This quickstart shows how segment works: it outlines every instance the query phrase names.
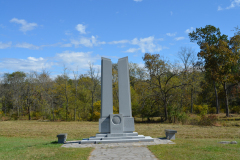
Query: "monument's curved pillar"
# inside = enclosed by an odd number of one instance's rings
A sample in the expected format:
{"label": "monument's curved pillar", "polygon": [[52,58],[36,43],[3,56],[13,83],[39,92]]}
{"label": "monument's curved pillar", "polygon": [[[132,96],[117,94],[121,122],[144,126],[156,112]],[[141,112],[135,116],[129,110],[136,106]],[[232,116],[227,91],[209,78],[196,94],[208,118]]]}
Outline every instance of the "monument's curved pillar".
{"label": "monument's curved pillar", "polygon": [[113,103],[112,84],[112,64],[111,59],[103,58],[102,56],[101,61],[101,117],[99,120],[99,132],[102,133],[109,133],[110,131],[110,125],[109,121],[110,117],[110,114],[113,114]]}
{"label": "monument's curved pillar", "polygon": [[119,98],[119,114],[121,114],[123,118],[123,132],[126,133],[132,133],[134,130],[134,119],[132,116],[131,102],[130,83],[129,71],[128,62],[128,57],[126,57],[118,59],[118,80]]}

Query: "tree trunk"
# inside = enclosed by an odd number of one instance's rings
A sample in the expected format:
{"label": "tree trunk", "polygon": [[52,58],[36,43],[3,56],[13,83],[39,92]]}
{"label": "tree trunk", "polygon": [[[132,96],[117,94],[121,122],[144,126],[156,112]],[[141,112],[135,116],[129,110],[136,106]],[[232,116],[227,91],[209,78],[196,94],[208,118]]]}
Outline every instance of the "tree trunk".
{"label": "tree trunk", "polygon": [[224,82],[224,86],[225,98],[225,102],[226,112],[226,116],[229,117],[229,113],[228,100],[228,96],[227,91],[226,82]]}
{"label": "tree trunk", "polygon": [[55,121],[54,113],[53,100],[51,100],[51,104],[53,117],[53,121]]}
{"label": "tree trunk", "polygon": [[214,80],[213,84],[214,82],[214,87],[216,100],[216,114],[219,114],[219,109],[218,96],[216,85]]}
{"label": "tree trunk", "polygon": [[191,88],[191,113],[193,113],[193,88]]}
{"label": "tree trunk", "polygon": [[164,108],[165,118],[165,122],[168,118],[167,105],[166,101],[165,100],[164,104]]}
{"label": "tree trunk", "polygon": [[65,82],[65,94],[67,103],[66,104],[66,122],[68,119],[68,101],[67,88],[67,79]]}
{"label": "tree trunk", "polygon": [[91,120],[93,120],[93,111],[94,113],[93,106],[93,101],[94,97],[93,96],[93,91],[92,94],[92,113]]}
{"label": "tree trunk", "polygon": [[30,113],[31,109],[30,108],[29,99],[27,99],[28,108],[29,116],[29,120],[31,120],[31,116]]}
{"label": "tree trunk", "polygon": [[76,121],[76,108],[74,108],[74,121]]}
{"label": "tree trunk", "polygon": [[68,101],[67,99],[66,110],[66,122],[68,119]]}
{"label": "tree trunk", "polygon": [[19,114],[20,110],[19,112],[19,106],[17,102],[17,115],[19,119]]}

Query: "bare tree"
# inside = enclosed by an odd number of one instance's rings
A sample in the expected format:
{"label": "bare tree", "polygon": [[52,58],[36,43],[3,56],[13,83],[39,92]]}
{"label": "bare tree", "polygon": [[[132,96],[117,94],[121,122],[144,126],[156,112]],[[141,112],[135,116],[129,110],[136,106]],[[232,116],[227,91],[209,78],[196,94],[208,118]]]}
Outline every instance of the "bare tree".
{"label": "bare tree", "polygon": [[[190,71],[190,67],[192,70],[192,74],[194,74],[195,73],[195,69],[194,65],[196,57],[195,55],[195,51],[190,47],[190,48],[185,47],[181,47],[180,51],[178,52],[178,56],[179,58],[182,62],[184,66],[183,79],[184,80],[188,80],[188,74]],[[190,83],[191,87],[190,91],[191,93],[191,103],[190,101],[191,107],[191,113],[193,113],[193,95],[194,87],[192,83]],[[184,93],[186,92],[182,92],[181,97],[181,106],[183,105],[183,101]],[[192,77],[191,81],[194,82],[194,77],[193,75],[190,77]],[[183,90],[186,88],[183,88],[185,86],[182,86],[182,89]]]}
{"label": "bare tree", "polygon": [[66,121],[68,120],[69,106],[69,98],[71,97],[71,93],[69,88],[68,81],[69,81],[68,70],[65,66],[64,64],[63,73],[61,76],[57,76],[57,79],[56,77],[55,82],[59,85],[62,90],[64,95],[63,95],[65,99],[66,105]]}
{"label": "bare tree", "polygon": [[26,83],[26,91],[25,89],[26,93],[25,92],[27,99],[26,101],[28,110],[29,120],[31,120],[31,112],[33,105],[35,108],[36,102],[36,98],[37,94],[36,89],[36,82],[37,74],[33,72],[31,72],[27,74]]}
{"label": "bare tree", "polygon": [[74,115],[74,121],[76,121],[76,109],[78,108],[77,101],[78,86],[78,76],[79,78],[78,70],[78,66],[77,69],[75,72],[73,71],[74,76],[74,80],[75,94],[75,100]]}
{"label": "bare tree", "polygon": [[91,104],[92,111],[91,115],[93,115],[90,117],[93,117],[94,110],[93,106],[96,90],[97,88],[100,83],[99,76],[99,71],[100,73],[99,68],[97,72],[96,71],[93,66],[93,63],[89,63],[89,67],[88,76],[90,77],[91,81],[90,89],[91,93],[91,101],[92,99]]}
{"label": "bare tree", "polygon": [[179,58],[182,62],[184,66],[184,70],[187,71],[189,68],[190,67],[192,66],[194,61],[195,61],[196,57],[195,56],[195,52],[191,47],[189,48],[185,47],[181,47],[180,51],[178,52],[178,56]]}
{"label": "bare tree", "polygon": [[47,71],[43,69],[39,76],[38,75],[38,80],[41,86],[43,92],[42,92],[44,97],[48,102],[49,104],[50,102],[50,109],[52,113],[53,119],[53,121],[55,121],[54,110],[54,105],[53,105],[55,93],[54,92],[54,87],[52,79],[50,77],[50,73]]}
{"label": "bare tree", "polygon": [[12,110],[17,109],[17,115],[19,118],[20,114],[20,98],[23,92],[22,93],[22,88],[23,88],[26,75],[25,73],[18,71],[17,72],[13,72],[12,74],[5,73],[4,76],[4,82],[6,89],[7,89],[11,92],[13,100],[13,106]]}

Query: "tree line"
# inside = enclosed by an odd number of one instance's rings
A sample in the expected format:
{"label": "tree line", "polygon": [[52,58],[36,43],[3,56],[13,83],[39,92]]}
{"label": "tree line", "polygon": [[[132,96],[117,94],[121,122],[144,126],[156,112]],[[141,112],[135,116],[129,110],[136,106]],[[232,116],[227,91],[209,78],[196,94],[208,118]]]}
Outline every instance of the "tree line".
{"label": "tree line", "polygon": [[[143,57],[144,68],[135,63],[129,63],[130,86],[132,106],[132,113],[134,117],[145,118],[149,120],[153,117],[162,117],[161,121],[172,121],[184,119],[188,113],[203,114],[225,112],[227,117],[231,113],[240,113],[240,100],[239,95],[240,83],[240,32],[237,26],[234,36],[229,38],[227,35],[221,34],[220,29],[208,24],[203,28],[198,28],[194,31],[189,33],[190,42],[196,42],[200,48],[200,52],[195,57],[195,51],[191,48],[183,47],[179,50],[178,55],[180,63],[172,63],[162,57],[158,54],[145,53]],[[40,73],[35,72],[25,73],[21,71],[11,73],[5,73],[0,84],[0,117],[10,117],[14,119],[47,119],[52,121],[61,120],[69,121],[72,120],[96,120],[100,117],[101,99],[101,80],[99,71],[94,68],[93,64],[89,64],[89,69],[87,74],[80,74],[76,71],[72,71],[73,78],[69,77],[69,71],[65,66],[62,74],[52,79],[49,72],[44,70]],[[118,73],[117,64],[113,64],[112,72],[113,96],[113,107],[114,113],[118,113]]]}

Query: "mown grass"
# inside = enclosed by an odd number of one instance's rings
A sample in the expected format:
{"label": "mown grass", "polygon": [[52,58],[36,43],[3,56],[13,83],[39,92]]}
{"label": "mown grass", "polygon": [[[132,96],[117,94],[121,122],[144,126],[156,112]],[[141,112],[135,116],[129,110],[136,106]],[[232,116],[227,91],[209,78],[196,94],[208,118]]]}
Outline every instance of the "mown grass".
{"label": "mown grass", "polygon": [[[51,122],[29,121],[2,121],[0,124],[0,159],[82,159],[86,159],[92,150],[92,148],[61,148],[59,144],[51,143],[58,140],[56,135],[60,133],[68,133],[67,140],[78,140],[92,136],[98,133],[98,122]],[[135,123],[135,131],[146,136],[159,137],[165,137],[164,129],[173,129],[177,130],[175,145],[165,145],[149,146],[149,149],[160,159],[222,159],[240,159],[240,149],[240,127],[236,126],[232,126],[226,127],[186,125],[176,124],[148,123]],[[217,143],[224,140],[237,141],[238,145],[232,144],[225,145]]]}
{"label": "mown grass", "polygon": [[88,158],[89,154],[92,150],[92,148],[84,148],[80,149],[74,148],[63,148],[59,147],[63,144],[59,144],[55,141],[52,142],[45,140],[37,138],[30,138],[8,137],[4,137],[0,136],[0,158],[1,160],[5,160],[9,159],[13,160],[18,159],[16,160],[45,159],[49,160],[54,159],[59,159],[57,160],[66,159],[78,159],[85,160]]}
{"label": "mown grass", "polygon": [[[239,160],[240,158],[240,139],[237,140],[238,144],[222,144],[218,143],[220,139],[177,139],[173,142],[177,143],[174,145],[162,145],[148,146],[149,149],[154,153],[157,158],[167,160],[177,160],[181,159],[188,160],[219,160]],[[227,140],[231,141],[231,139],[224,139]]]}

